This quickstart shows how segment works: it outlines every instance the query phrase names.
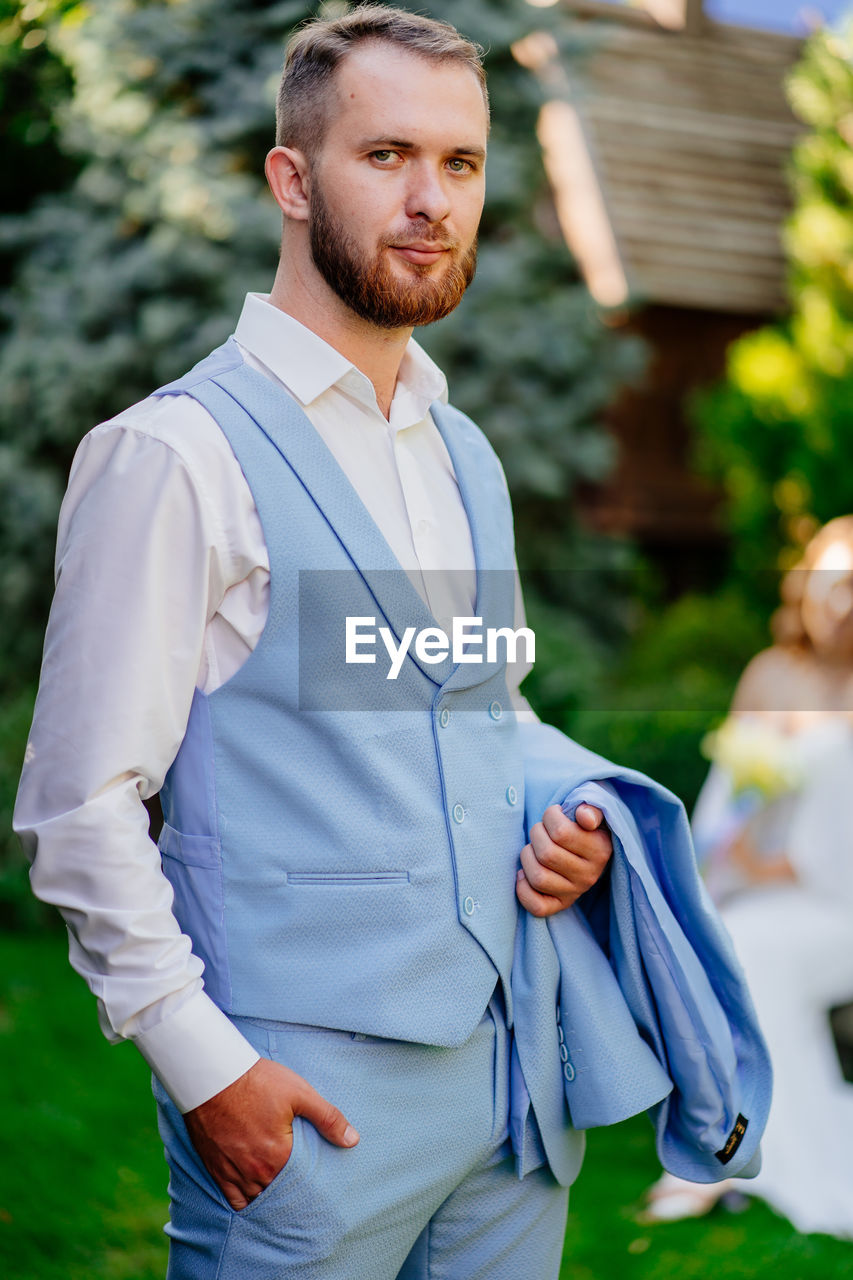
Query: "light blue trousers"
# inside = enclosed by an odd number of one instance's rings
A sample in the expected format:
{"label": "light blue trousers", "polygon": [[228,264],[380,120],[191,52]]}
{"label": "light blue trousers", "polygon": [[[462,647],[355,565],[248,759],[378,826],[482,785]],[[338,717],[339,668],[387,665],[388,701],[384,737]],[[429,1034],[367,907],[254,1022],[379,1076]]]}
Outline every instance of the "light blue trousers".
{"label": "light blue trousers", "polygon": [[544,1167],[518,1179],[507,1140],[509,1039],[499,1002],[495,999],[472,1037],[459,1048],[446,1049],[306,1027],[234,1019],[259,1053],[294,1069],[344,1112],[362,1136],[356,1148],[342,1150],[326,1142],[308,1121],[296,1117],[291,1158],[271,1184],[242,1211],[233,1211],[195,1153],[180,1114],[155,1079],[159,1121],[170,1169],[169,1280],[432,1280],[558,1280],[569,1195]]}

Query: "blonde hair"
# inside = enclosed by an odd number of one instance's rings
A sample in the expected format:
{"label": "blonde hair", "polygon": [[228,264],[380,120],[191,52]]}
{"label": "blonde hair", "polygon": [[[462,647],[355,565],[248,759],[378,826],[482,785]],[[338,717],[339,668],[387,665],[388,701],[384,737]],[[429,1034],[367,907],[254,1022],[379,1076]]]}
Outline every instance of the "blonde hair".
{"label": "blonde hair", "polygon": [[371,3],[358,5],[342,17],[312,19],[298,29],[288,42],[283,71],[278,91],[276,114],[276,145],[296,147],[310,157],[320,147],[328,124],[330,91],[338,64],[358,44],[369,41],[383,42],[407,49],[419,56],[439,62],[454,61],[468,67],[477,77],[488,111],[488,100],[482,48],[460,34],[451,24],[399,9]]}
{"label": "blonde hair", "polygon": [[789,648],[810,648],[810,642],[802,617],[802,604],[808,575],[817,563],[826,548],[834,543],[843,542],[853,549],[853,514],[833,518],[815,534],[804,549],[801,559],[783,578],[780,589],[782,604],[771,617],[771,629],[776,643]]}

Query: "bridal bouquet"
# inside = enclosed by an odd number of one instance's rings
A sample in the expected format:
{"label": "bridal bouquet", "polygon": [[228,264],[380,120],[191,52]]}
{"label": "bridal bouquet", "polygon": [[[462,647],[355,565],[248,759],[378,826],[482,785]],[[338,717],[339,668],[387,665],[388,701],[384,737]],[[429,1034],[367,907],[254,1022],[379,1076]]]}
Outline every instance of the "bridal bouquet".
{"label": "bridal bouquet", "polygon": [[719,728],[706,735],[701,745],[702,753],[717,767],[713,785],[703,803],[701,798],[694,815],[693,832],[698,857],[705,863],[705,874],[712,893],[719,901],[740,882],[740,874],[730,862],[730,851],[741,836],[746,835],[757,854],[771,856],[777,852],[788,815],[788,805],[804,779],[803,743],[796,734],[783,733],[775,723],[752,717],[729,716]]}
{"label": "bridal bouquet", "polygon": [[760,805],[798,788],[802,780],[802,767],[796,735],[784,734],[766,724],[751,718],[729,716],[719,728],[707,734],[701,744],[702,753],[727,773],[735,797],[751,795]]}

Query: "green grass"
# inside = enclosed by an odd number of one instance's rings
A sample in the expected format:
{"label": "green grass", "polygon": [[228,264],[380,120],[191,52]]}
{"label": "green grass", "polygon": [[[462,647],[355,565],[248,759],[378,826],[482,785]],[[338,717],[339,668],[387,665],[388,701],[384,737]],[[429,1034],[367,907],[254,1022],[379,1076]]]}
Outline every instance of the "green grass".
{"label": "green grass", "polygon": [[68,965],[64,935],[49,934],[38,937],[19,935],[0,938],[0,1196],[0,1275],[9,1280],[161,1280],[165,1276],[167,1244],[161,1230],[167,1216],[165,1167],[157,1130],[148,1069],[132,1045],[109,1046],[98,1029],[93,998]]}
{"label": "green grass", "polygon": [[[62,935],[0,937],[0,1277],[13,1280],[164,1280],[166,1265],[166,1172],[156,1128],[147,1068],[132,1046],[108,1047],[97,1028],[94,1004],[82,982],[68,967]],[[613,1129],[591,1133],[585,1169],[572,1193],[562,1280],[833,1280],[853,1280],[853,1247],[822,1236],[800,1236],[758,1202],[737,1216],[720,1211],[703,1220],[647,1229],[633,1221],[644,1190],[657,1174],[650,1125],[642,1118]]]}
{"label": "green grass", "polygon": [[750,1199],[742,1213],[729,1213],[720,1206],[705,1218],[649,1227],[638,1226],[634,1218],[642,1204],[644,1190],[659,1174],[650,1125],[644,1116],[616,1127],[590,1132],[584,1169],[570,1196],[570,1209],[561,1280],[849,1280],[853,1275],[853,1243],[844,1243],[823,1235],[801,1235],[759,1201]]}

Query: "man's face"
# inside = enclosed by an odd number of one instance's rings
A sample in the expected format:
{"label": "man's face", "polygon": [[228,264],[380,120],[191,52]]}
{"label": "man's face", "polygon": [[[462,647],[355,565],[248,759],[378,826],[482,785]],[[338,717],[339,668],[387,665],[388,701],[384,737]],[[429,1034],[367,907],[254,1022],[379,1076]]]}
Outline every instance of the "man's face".
{"label": "man's face", "polygon": [[481,90],[473,71],[457,62],[436,63],[388,44],[370,43],[356,48],[338,68],[324,142],[311,167],[309,234],[313,262],[329,286],[359,316],[385,329],[428,324],[453,311],[473,277],[476,260],[476,235],[483,204],[487,114]]}

